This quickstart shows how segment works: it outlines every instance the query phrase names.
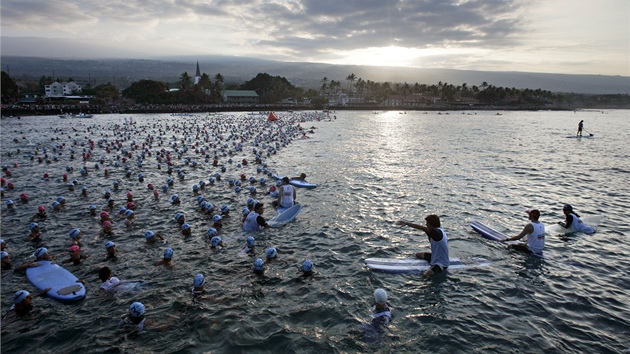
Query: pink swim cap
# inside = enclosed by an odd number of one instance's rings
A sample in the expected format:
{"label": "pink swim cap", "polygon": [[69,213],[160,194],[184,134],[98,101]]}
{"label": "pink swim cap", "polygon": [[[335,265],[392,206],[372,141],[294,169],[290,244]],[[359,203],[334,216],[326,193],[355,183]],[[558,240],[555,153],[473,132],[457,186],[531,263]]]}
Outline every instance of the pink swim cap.
{"label": "pink swim cap", "polygon": [[104,227],[102,228],[106,228],[111,226],[111,222],[109,221],[105,221],[102,226]]}
{"label": "pink swim cap", "polygon": [[38,206],[38,211],[44,211],[45,209],[45,207],[43,206]]}
{"label": "pink swim cap", "polygon": [[73,252],[78,251],[80,251],[80,247],[78,245],[75,245],[71,246],[69,250]]}
{"label": "pink swim cap", "polygon": [[102,212],[101,212],[100,216],[102,217],[100,218],[104,218],[109,216],[108,212],[104,211]]}
{"label": "pink swim cap", "polygon": [[149,183],[148,185],[147,183],[147,188],[152,189],[153,189],[153,183]]}

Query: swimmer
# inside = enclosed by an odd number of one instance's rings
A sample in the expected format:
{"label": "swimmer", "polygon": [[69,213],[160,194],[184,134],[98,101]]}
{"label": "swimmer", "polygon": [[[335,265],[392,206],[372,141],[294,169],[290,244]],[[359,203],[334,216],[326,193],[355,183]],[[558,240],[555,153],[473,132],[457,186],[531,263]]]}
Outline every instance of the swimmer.
{"label": "swimmer", "polygon": [[594,228],[584,223],[581,219],[579,215],[575,212],[570,204],[565,204],[563,208],[563,212],[566,218],[564,222],[559,222],[557,223],[566,229],[572,229],[576,231],[583,232],[589,234],[596,232]]}
{"label": "swimmer", "polygon": [[253,272],[256,274],[263,275],[265,270],[265,266],[263,261],[261,258],[257,258],[254,263],[253,268]]}
{"label": "swimmer", "polygon": [[214,215],[212,220],[213,222],[213,227],[218,229],[222,227],[222,216],[220,215]]}
{"label": "swimmer", "polygon": [[127,210],[125,213],[126,218],[125,221],[125,226],[130,227],[135,217],[135,212],[134,214],[133,210]]}
{"label": "swimmer", "polygon": [[162,241],[164,241],[164,238],[158,233],[154,233],[153,231],[149,230],[145,232],[145,238],[147,243],[154,243],[158,241],[158,239]]}
{"label": "swimmer", "polygon": [[185,223],[185,215],[183,213],[179,212],[175,215],[175,219],[178,223],[180,227]]}
{"label": "swimmer", "polygon": [[14,315],[22,317],[28,315],[33,309],[32,301],[33,297],[40,297],[45,295],[52,288],[46,288],[36,295],[32,296],[29,292],[25,290],[21,290],[16,292],[13,297],[13,304],[3,319],[8,318],[8,316],[13,313]]}
{"label": "swimmer", "polygon": [[195,275],[193,281],[193,285],[191,289],[192,294],[194,299],[200,298],[202,294],[203,296],[204,290],[205,280],[203,274],[200,273]]}
{"label": "swimmer", "polygon": [[163,265],[167,267],[172,267],[171,260],[172,262],[173,252],[172,248],[169,248],[165,249],[164,254],[162,259],[155,262],[154,264],[155,266],[159,266]]}
{"label": "swimmer", "polygon": [[77,228],[74,228],[70,230],[69,235],[71,239],[73,244],[76,245],[80,244],[79,240],[80,241],[83,235],[81,230]]}
{"label": "swimmer", "polygon": [[302,275],[303,277],[307,277],[313,275],[314,273],[313,269],[313,265],[310,259],[306,259],[302,264],[300,268],[299,268],[302,273]]}
{"label": "swimmer", "polygon": [[102,211],[100,214],[100,221],[98,221],[102,224],[107,221],[111,221],[109,214],[107,211]]}
{"label": "swimmer", "polygon": [[88,207],[90,216],[97,216],[97,207],[93,204]]}
{"label": "swimmer", "polygon": [[75,244],[75,245],[71,246],[69,250],[70,258],[63,261],[62,260],[62,264],[68,263],[72,262],[75,266],[81,264],[81,261],[88,258],[88,255],[84,255],[80,253],[81,251],[80,247],[79,246]]}
{"label": "swimmer", "polygon": [[6,243],[3,239],[0,239],[0,251],[5,251],[8,247]]}
{"label": "swimmer", "polygon": [[113,227],[112,223],[110,221],[106,221],[104,222],[103,222],[101,231],[100,231],[98,236],[100,237],[107,236],[109,237],[112,236],[114,228]]}
{"label": "swimmer", "polygon": [[388,300],[387,292],[381,288],[375,290],[373,295],[374,299],[373,307],[371,308],[372,324],[375,328],[383,330],[383,328],[388,326],[392,319],[392,314],[387,304],[387,298]]}
{"label": "swimmer", "polygon": [[246,253],[251,255],[255,254],[255,241],[254,237],[250,236],[248,236],[246,242],[246,244],[242,251],[239,253]]}
{"label": "swimmer", "polygon": [[117,257],[117,253],[118,251],[114,242],[112,241],[110,241],[106,243],[105,247],[107,254],[106,258],[111,259],[116,259]]}
{"label": "swimmer", "polygon": [[141,333],[144,329],[145,325],[149,324],[144,316],[145,312],[145,308],[143,304],[139,302],[135,302],[130,305],[129,312],[121,317],[121,319],[118,325],[118,328],[122,328],[124,326],[129,324],[134,326],[134,333]]}
{"label": "swimmer", "polygon": [[12,263],[9,255],[8,252],[4,251],[1,251],[0,253],[1,265],[1,269],[3,270],[7,270],[12,268]]}
{"label": "swimmer", "polygon": [[210,239],[211,249],[216,250],[217,250],[221,249],[224,245],[222,240],[221,237],[217,236],[215,236]]}
{"label": "swimmer", "polygon": [[14,202],[12,200],[8,200],[6,203],[7,209],[12,210],[14,210]]}
{"label": "swimmer", "polygon": [[230,211],[230,207],[227,205],[222,205],[221,210],[221,217],[224,218],[231,216],[229,215]]}
{"label": "swimmer", "polygon": [[41,242],[42,240],[41,238],[42,234],[41,230],[37,222],[33,222],[29,224],[30,233],[28,237],[28,240],[32,242]]}
{"label": "swimmer", "polygon": [[192,232],[192,229],[190,225],[186,223],[182,225],[181,226],[181,232],[183,236],[190,236]]}

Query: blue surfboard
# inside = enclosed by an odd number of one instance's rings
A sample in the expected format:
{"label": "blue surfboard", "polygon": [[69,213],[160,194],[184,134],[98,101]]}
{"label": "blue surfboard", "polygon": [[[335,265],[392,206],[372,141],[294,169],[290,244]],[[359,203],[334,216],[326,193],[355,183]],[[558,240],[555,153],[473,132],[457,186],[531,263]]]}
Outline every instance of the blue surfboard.
{"label": "blue surfboard", "polygon": [[47,293],[48,296],[56,300],[66,302],[76,301],[82,299],[86,296],[86,289],[82,283],[76,281],[79,279],[66,269],[49,261],[37,261],[41,266],[27,268],[26,273],[27,279],[37,288],[41,291],[47,288],[51,288]]}
{"label": "blue surfboard", "polygon": [[283,225],[290,222],[294,220],[301,211],[303,206],[300,204],[296,204],[291,207],[286,209],[274,218],[268,221],[269,224],[273,226],[278,226]]}

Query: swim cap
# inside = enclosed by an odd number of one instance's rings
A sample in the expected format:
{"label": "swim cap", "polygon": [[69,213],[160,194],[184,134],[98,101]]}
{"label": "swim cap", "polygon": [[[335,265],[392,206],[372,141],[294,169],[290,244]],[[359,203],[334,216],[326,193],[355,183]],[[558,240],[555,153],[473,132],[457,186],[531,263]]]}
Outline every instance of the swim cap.
{"label": "swim cap", "polygon": [[247,202],[247,206],[248,205],[254,204],[255,200],[252,198],[248,198]]}
{"label": "swim cap", "polygon": [[198,196],[196,199],[199,204],[204,200],[204,197],[202,196]]}
{"label": "swim cap", "polygon": [[214,205],[210,203],[207,203],[206,207],[206,211],[207,210],[209,211],[214,209]]}
{"label": "swim cap", "polygon": [[134,204],[133,202],[128,202],[127,205],[127,209],[133,209],[135,205]]}
{"label": "swim cap", "polygon": [[172,248],[166,248],[164,252],[164,258],[167,259],[172,259],[173,255],[173,251]]}
{"label": "swim cap", "polygon": [[255,245],[255,241],[254,237],[250,236],[248,236],[247,239],[247,246],[250,247],[254,246]]}
{"label": "swim cap", "polygon": [[277,255],[277,250],[275,248],[271,247],[267,249],[265,253],[267,258],[270,259],[272,259],[276,257]]}
{"label": "swim cap", "polygon": [[0,259],[4,259],[4,258],[9,256],[9,255],[6,251],[2,251],[1,253],[0,251]]}
{"label": "swim cap", "polygon": [[89,210],[94,210],[98,208],[96,206],[92,204],[92,205],[89,206]]}
{"label": "swim cap", "polygon": [[247,216],[250,212],[250,210],[246,207],[244,208],[243,208],[242,212],[244,216]]}
{"label": "swim cap", "polygon": [[104,211],[100,213],[100,217],[103,218],[109,217],[109,216],[108,212]]}
{"label": "swim cap", "polygon": [[106,248],[107,249],[108,249],[115,246],[115,243],[112,241],[108,241],[110,242],[107,242],[105,246]]}
{"label": "swim cap", "polygon": [[239,192],[243,189],[242,188],[238,186],[236,187],[235,187],[234,191],[238,193]]}
{"label": "swim cap", "polygon": [[65,198],[61,196],[59,196],[56,200],[56,201],[61,203],[61,202],[65,200]]}
{"label": "swim cap", "polygon": [[215,247],[219,245],[222,241],[222,239],[218,236],[214,236],[211,240],[211,245]]}
{"label": "swim cap", "polygon": [[226,212],[230,210],[230,207],[228,205],[224,205],[221,207],[221,211],[224,212]]}
{"label": "swim cap", "polygon": [[[51,204],[53,208],[54,208],[60,204],[59,202],[55,201]],[[14,203],[10,200],[8,202],[7,200],[7,205],[12,204]]]}
{"label": "swim cap", "polygon": [[190,229],[191,227],[188,223],[184,223],[181,227],[181,230],[184,231]]}
{"label": "swim cap", "polygon": [[565,210],[572,211],[573,209],[573,208],[570,204],[566,204],[563,206],[563,210]]}
{"label": "swim cap", "polygon": [[168,189],[168,185],[163,185],[162,187],[163,191],[167,191]]}
{"label": "swim cap", "polygon": [[32,222],[31,224],[30,222],[29,229],[30,230],[32,231],[34,228],[39,226],[38,223],[34,222]]}
{"label": "swim cap", "polygon": [[194,279],[193,286],[198,287],[200,287],[204,285],[205,284],[205,280],[203,274],[200,273],[196,275],[195,274]]}
{"label": "swim cap", "polygon": [[125,216],[128,217],[129,217],[134,213],[133,210],[128,210],[125,212]]}
{"label": "swim cap", "polygon": [[277,189],[275,185],[273,185],[270,187],[270,191],[273,192],[277,190],[275,189]]}
{"label": "swim cap", "polygon": [[145,308],[143,304],[139,302],[135,302],[133,303],[132,303],[129,309],[130,313],[133,317],[140,317],[144,314],[145,310]]}
{"label": "swim cap", "polygon": [[257,258],[254,263],[254,270],[257,271],[263,271],[264,269],[264,263],[262,259],[261,258]]}
{"label": "swim cap", "polygon": [[14,304],[18,304],[23,301],[25,298],[31,294],[28,291],[24,290],[20,290],[15,293],[13,297]]}
{"label": "swim cap", "polygon": [[256,188],[253,186],[252,185],[249,189],[252,194],[256,192]]}
{"label": "swim cap", "polygon": [[155,233],[152,231],[149,230],[145,232],[145,238],[148,239],[149,239],[155,236]]}
{"label": "swim cap", "polygon": [[179,212],[175,215],[175,219],[178,220],[185,215],[182,214],[184,213]]}
{"label": "swim cap", "polygon": [[207,232],[209,236],[213,236],[217,234],[218,233],[216,229],[214,228],[209,228]]}
{"label": "swim cap", "polygon": [[39,258],[44,255],[48,252],[46,248],[45,247],[41,247],[37,249],[36,249],[34,253],[32,254],[37,258]]}
{"label": "swim cap", "polygon": [[177,193],[176,195],[175,193],[172,197],[172,200],[175,201],[180,198],[178,196]]}
{"label": "swim cap", "polygon": [[70,237],[74,239],[75,238],[81,233],[81,230],[77,228],[73,228],[69,233]]}
{"label": "swim cap", "polygon": [[198,185],[193,185],[192,189],[194,190],[192,191],[196,191],[200,188],[199,187]]}
{"label": "swim cap", "polygon": [[111,226],[111,222],[109,221],[105,221],[105,223],[104,221],[102,225],[104,229],[105,228],[106,228]]}
{"label": "swim cap", "polygon": [[387,301],[387,294],[385,290],[379,288],[375,290],[373,295],[374,297],[375,302],[381,305],[385,305]]}
{"label": "swim cap", "polygon": [[313,264],[312,263],[310,259],[306,259],[303,263],[301,267],[301,271],[306,273],[312,271]]}
{"label": "swim cap", "polygon": [[69,249],[71,252],[75,252],[80,251],[80,247],[78,245],[74,245],[69,248]]}
{"label": "swim cap", "polygon": [[119,210],[119,213],[122,214],[126,212],[127,210],[127,208],[123,206],[121,206]]}
{"label": "swim cap", "polygon": [[45,207],[43,206],[38,206],[38,211],[44,211],[45,209]]}
{"label": "swim cap", "polygon": [[222,219],[220,215],[215,215],[212,220],[214,221],[212,222],[216,222],[215,223],[221,220]]}

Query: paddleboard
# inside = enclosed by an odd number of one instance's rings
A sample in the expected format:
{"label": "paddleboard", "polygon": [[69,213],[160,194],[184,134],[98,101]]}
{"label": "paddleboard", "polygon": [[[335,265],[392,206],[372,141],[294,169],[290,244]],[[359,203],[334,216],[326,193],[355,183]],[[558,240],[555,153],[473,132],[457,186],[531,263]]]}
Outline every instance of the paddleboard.
{"label": "paddleboard", "polygon": [[290,222],[294,220],[301,211],[302,209],[302,204],[295,204],[295,205],[283,211],[278,215],[272,219],[268,221],[268,224],[275,226],[280,226]]}
{"label": "paddleboard", "polygon": [[[476,221],[472,221],[470,225],[473,229],[487,239],[499,242],[504,240],[509,237],[503,233],[496,230],[480,222]],[[568,265],[574,267],[580,268],[584,267],[580,263],[571,261],[556,252],[546,250],[541,253],[529,253],[535,257]],[[523,242],[517,241],[508,241],[503,243],[507,245],[516,244],[523,244]]]}
{"label": "paddleboard", "polygon": [[51,288],[46,294],[55,300],[67,302],[83,299],[86,295],[86,290],[83,284],[77,282],[78,278],[66,269],[49,261],[36,261],[42,266],[34,267],[30,267],[26,269],[26,275],[28,280],[40,291],[47,288]]}
{"label": "paddleboard", "polygon": [[576,139],[585,138],[594,138],[594,135],[585,135],[581,136],[566,136],[566,138],[578,138]]}
{"label": "paddleboard", "polygon": [[[381,272],[398,274],[405,273],[419,273],[424,272],[430,268],[430,263],[422,259],[414,258],[368,258],[364,260],[367,267],[372,270]],[[492,263],[485,259],[473,257],[469,259],[449,258],[450,264],[447,270],[459,270],[482,267],[490,265]]]}
{"label": "paddleboard", "polygon": [[[315,184],[309,183],[305,181],[293,179],[289,181],[289,184],[294,186],[300,188],[312,189],[317,187],[317,185]],[[273,177],[277,180],[281,180],[283,177],[277,175],[273,175]]]}

